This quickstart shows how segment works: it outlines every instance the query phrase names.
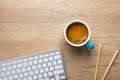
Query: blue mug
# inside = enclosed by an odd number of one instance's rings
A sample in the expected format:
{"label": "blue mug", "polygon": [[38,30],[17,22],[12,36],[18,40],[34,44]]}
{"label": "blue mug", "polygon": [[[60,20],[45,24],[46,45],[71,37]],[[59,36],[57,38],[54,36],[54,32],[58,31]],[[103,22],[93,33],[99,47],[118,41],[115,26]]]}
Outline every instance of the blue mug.
{"label": "blue mug", "polygon": [[[64,37],[67,42],[71,45],[75,47],[80,47],[86,45],[88,48],[93,49],[94,49],[95,46],[90,40],[91,33],[90,28],[87,24],[87,23],[81,20],[74,20],[72,21],[71,21],[65,26],[64,31]],[[88,36],[87,39],[83,42],[79,44],[75,44],[70,41],[69,40],[67,36],[67,30],[70,26],[72,24],[77,22],[78,23],[84,24],[82,25],[85,25],[84,28],[85,26],[88,32]]]}

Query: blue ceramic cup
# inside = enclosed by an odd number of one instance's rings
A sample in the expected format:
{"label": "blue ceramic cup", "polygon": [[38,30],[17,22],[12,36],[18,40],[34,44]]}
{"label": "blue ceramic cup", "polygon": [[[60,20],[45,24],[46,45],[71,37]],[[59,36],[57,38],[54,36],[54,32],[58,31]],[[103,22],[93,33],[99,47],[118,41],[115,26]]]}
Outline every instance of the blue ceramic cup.
{"label": "blue ceramic cup", "polygon": [[[95,45],[90,41],[91,32],[90,28],[87,24],[87,23],[81,20],[74,20],[72,21],[71,21],[65,26],[64,31],[64,36],[66,41],[71,45],[75,47],[87,46],[88,48],[93,49],[94,49]],[[84,24],[82,25],[85,25],[84,28],[85,26],[88,32],[88,36],[87,39],[83,42],[79,44],[75,44],[69,41],[69,39],[67,37],[67,30],[70,26],[72,24],[77,22],[78,23]]]}

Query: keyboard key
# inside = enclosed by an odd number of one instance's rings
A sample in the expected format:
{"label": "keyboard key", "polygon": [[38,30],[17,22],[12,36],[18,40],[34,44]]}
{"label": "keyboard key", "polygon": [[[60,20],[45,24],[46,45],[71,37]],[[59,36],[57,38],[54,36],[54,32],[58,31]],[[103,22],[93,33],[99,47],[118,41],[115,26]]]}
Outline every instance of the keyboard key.
{"label": "keyboard key", "polygon": [[0,67],[0,74],[2,70],[1,69]]}
{"label": "keyboard key", "polygon": [[13,76],[8,76],[8,78],[9,80],[13,80]]}
{"label": "keyboard key", "polygon": [[38,56],[34,56],[34,59],[38,59]]}
{"label": "keyboard key", "polygon": [[11,74],[15,74],[16,73],[14,69],[13,71],[12,69]]}
{"label": "keyboard key", "polygon": [[65,76],[61,76],[61,79],[66,79],[66,77]]}
{"label": "keyboard key", "polygon": [[43,77],[47,77],[47,73],[43,73]]}
{"label": "keyboard key", "polygon": [[30,57],[29,60],[33,60],[33,57]]}
{"label": "keyboard key", "polygon": [[9,66],[7,66],[7,70],[11,70],[11,65]]}
{"label": "keyboard key", "polygon": [[33,65],[32,61],[29,61],[28,64],[29,66]]}
{"label": "keyboard key", "polygon": [[22,71],[20,69],[16,69],[16,72],[19,73]]}
{"label": "keyboard key", "polygon": [[7,80],[7,77],[3,77],[3,80]]}
{"label": "keyboard key", "polygon": [[33,71],[29,71],[29,75],[33,75]]}
{"label": "keyboard key", "polygon": [[12,69],[17,69],[17,65],[16,64],[12,66],[14,68]]}
{"label": "keyboard key", "polygon": [[14,64],[15,64],[18,62],[16,61],[11,62]]}
{"label": "keyboard key", "polygon": [[50,80],[55,80],[55,78],[53,77],[51,77]]}
{"label": "keyboard key", "polygon": [[29,76],[28,75],[27,80],[33,80],[31,76]]}
{"label": "keyboard key", "polygon": [[57,65],[57,62],[55,61],[52,62],[53,65]]}
{"label": "keyboard key", "polygon": [[39,63],[43,63],[43,60],[41,59],[38,60]]}
{"label": "keyboard key", "polygon": [[33,78],[34,80],[38,78],[37,77],[36,75],[33,75]]}
{"label": "keyboard key", "polygon": [[53,76],[53,73],[52,72],[48,72],[49,77],[50,76]]}
{"label": "keyboard key", "polygon": [[44,58],[44,55],[41,55],[38,57],[43,58]]}
{"label": "keyboard key", "polygon": [[41,72],[39,73],[44,73],[44,70],[42,69],[38,70]]}
{"label": "keyboard key", "polygon": [[57,60],[58,64],[62,64],[62,60],[58,60],[58,62]]}
{"label": "keyboard key", "polygon": [[57,70],[53,72],[55,76],[56,75],[59,74],[64,73],[64,70],[62,68],[61,70]]}
{"label": "keyboard key", "polygon": [[53,71],[54,69],[53,65],[51,68],[50,66],[50,71]]}
{"label": "keyboard key", "polygon": [[49,57],[49,54],[45,54],[45,57]]}
{"label": "keyboard key", "polygon": [[2,68],[4,66],[6,66],[6,64],[2,64]]}
{"label": "keyboard key", "polygon": [[35,70],[36,68],[35,64],[34,66],[33,64],[32,69]]}
{"label": "keyboard key", "polygon": [[21,63],[22,61],[23,60],[18,60],[18,63]]}
{"label": "keyboard key", "polygon": [[19,78],[22,78],[23,77],[23,73],[20,73],[19,76]]}
{"label": "keyboard key", "polygon": [[48,66],[52,66],[51,62],[48,62],[47,64]]}
{"label": "keyboard key", "polygon": [[42,79],[37,79],[40,80],[45,80],[41,78]]}
{"label": "keyboard key", "polygon": [[42,64],[43,68],[48,66],[45,64],[47,63],[44,63]]}
{"label": "keyboard key", "polygon": [[57,50],[56,55],[59,55],[61,53],[58,51]]}
{"label": "keyboard key", "polygon": [[27,62],[23,62],[23,67],[26,67],[27,66]]}
{"label": "keyboard key", "polygon": [[38,74],[38,78],[42,79],[40,78],[42,78],[42,74]]}
{"label": "keyboard key", "polygon": [[64,67],[61,65],[57,65],[56,64],[55,69],[60,69]]}
{"label": "keyboard key", "polygon": [[49,61],[53,61],[53,57],[49,57]]}
{"label": "keyboard key", "polygon": [[8,77],[10,75],[10,71],[7,71],[6,74]]}
{"label": "keyboard key", "polygon": [[1,74],[1,77],[5,76],[5,73],[3,71]]}
{"label": "keyboard key", "polygon": [[57,60],[61,58],[61,56],[59,55],[57,55],[53,57],[55,58],[53,59]]}
{"label": "keyboard key", "polygon": [[48,58],[44,58],[44,62],[48,62]]}
{"label": "keyboard key", "polygon": [[22,63],[20,63],[17,65],[19,69],[20,68],[22,67]]}
{"label": "keyboard key", "polygon": [[24,72],[24,75],[25,77],[28,76],[28,72]]}
{"label": "keyboard key", "polygon": [[25,78],[24,76],[23,80],[27,80],[26,76]]}
{"label": "keyboard key", "polygon": [[55,53],[50,53],[51,56],[55,55]]}
{"label": "keyboard key", "polygon": [[38,70],[34,70],[34,73],[37,74],[40,72]]}
{"label": "keyboard key", "polygon": [[31,67],[26,67],[27,71],[30,71],[31,69]]}
{"label": "keyboard key", "polygon": [[45,77],[45,80],[49,80],[49,78],[47,77]]}
{"label": "keyboard key", "polygon": [[40,68],[42,68],[41,64],[38,64],[37,66],[38,70]]}
{"label": "keyboard key", "polygon": [[47,66],[44,70],[46,71],[44,72],[48,72],[49,70]]}
{"label": "keyboard key", "polygon": [[27,59],[26,57],[23,61],[25,62],[29,60]]}
{"label": "keyboard key", "polygon": [[38,64],[38,62],[39,61],[35,60],[33,62],[34,66],[36,64]]}
{"label": "keyboard key", "polygon": [[55,75],[55,79],[58,80],[60,80],[60,76],[59,75]]}
{"label": "keyboard key", "polygon": [[5,66],[4,68],[3,66],[2,71],[6,71],[7,70]]}
{"label": "keyboard key", "polygon": [[7,62],[7,66],[12,64],[11,63],[10,61],[8,64]]}
{"label": "keyboard key", "polygon": [[64,73],[64,71],[65,70],[61,69],[59,71],[60,75],[62,73]]}
{"label": "keyboard key", "polygon": [[26,72],[26,68],[22,68],[22,72]]}
{"label": "keyboard key", "polygon": [[18,75],[16,73],[14,76],[14,79],[18,79]]}

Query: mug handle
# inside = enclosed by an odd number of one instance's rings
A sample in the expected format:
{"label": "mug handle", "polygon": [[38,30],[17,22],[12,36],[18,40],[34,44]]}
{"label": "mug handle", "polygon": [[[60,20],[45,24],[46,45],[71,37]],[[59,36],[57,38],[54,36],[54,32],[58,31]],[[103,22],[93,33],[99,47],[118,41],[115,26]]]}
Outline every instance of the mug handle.
{"label": "mug handle", "polygon": [[90,41],[89,40],[86,44],[87,47],[91,49],[94,49],[95,47],[95,45]]}

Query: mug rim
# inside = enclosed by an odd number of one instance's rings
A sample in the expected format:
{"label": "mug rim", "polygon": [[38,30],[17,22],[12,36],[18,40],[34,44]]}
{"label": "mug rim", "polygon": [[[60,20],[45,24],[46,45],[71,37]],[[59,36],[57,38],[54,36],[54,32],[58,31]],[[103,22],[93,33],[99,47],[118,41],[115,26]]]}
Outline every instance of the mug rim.
{"label": "mug rim", "polygon": [[[79,47],[83,46],[89,41],[91,34],[90,28],[88,24],[85,22],[81,20],[73,20],[69,22],[68,23],[65,27],[64,30],[64,36],[66,41],[71,45],[75,47]],[[71,23],[72,24],[76,22],[81,23],[84,25],[85,25],[86,29],[87,27],[88,32],[88,36],[86,40],[87,41],[83,41],[85,42],[79,44],[75,44],[69,41],[66,34],[68,27],[70,27]]]}

